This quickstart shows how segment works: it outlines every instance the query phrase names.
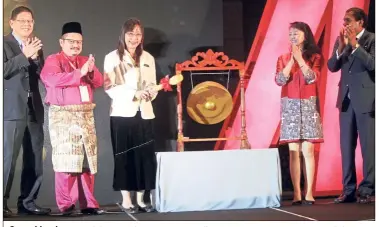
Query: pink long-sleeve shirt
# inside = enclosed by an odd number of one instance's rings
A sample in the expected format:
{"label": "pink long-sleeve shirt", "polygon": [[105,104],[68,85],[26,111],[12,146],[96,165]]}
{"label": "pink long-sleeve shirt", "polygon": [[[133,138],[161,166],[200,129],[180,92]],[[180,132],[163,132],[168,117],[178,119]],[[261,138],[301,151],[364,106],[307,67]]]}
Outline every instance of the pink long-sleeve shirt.
{"label": "pink long-sleeve shirt", "polygon": [[[92,103],[93,99],[93,90],[103,85],[103,76],[95,66],[93,71],[82,77],[80,70],[83,65],[89,58],[85,56],[78,56],[71,60],[61,52],[60,53],[54,54],[47,57],[44,66],[40,75],[41,79],[45,86],[47,91],[45,101],[47,104],[60,106]],[[89,97],[89,102],[82,102],[80,91],[80,86],[87,86]],[[71,65],[69,61],[71,61]]]}

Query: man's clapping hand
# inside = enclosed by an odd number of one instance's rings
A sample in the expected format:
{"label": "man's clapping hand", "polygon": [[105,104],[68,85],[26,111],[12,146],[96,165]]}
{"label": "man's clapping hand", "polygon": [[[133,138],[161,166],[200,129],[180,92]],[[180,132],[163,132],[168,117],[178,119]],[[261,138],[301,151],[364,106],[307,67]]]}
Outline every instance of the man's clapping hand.
{"label": "man's clapping hand", "polygon": [[349,44],[354,47],[357,44],[357,40],[356,35],[357,35],[353,28],[350,26],[346,26],[345,29],[345,36],[347,39]]}
{"label": "man's clapping hand", "polygon": [[88,72],[92,72],[94,67],[95,61],[95,60],[91,53],[86,63],[82,66],[81,71],[81,75],[84,76],[88,74]]}
{"label": "man's clapping hand", "polygon": [[23,46],[22,51],[24,55],[28,58],[36,59],[38,56],[38,52],[42,47],[43,46],[41,40],[40,40],[36,37],[32,38],[27,39],[27,41],[23,43]]}
{"label": "man's clapping hand", "polygon": [[89,56],[88,63],[89,61],[89,67],[88,72],[92,72],[94,68],[95,64],[95,59],[91,53]]}

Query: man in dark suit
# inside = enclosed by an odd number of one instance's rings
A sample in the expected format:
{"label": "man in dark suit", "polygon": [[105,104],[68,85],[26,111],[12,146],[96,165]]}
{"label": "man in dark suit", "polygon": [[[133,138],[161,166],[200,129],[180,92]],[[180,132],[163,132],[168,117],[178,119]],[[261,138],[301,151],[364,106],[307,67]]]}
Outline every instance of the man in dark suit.
{"label": "man in dark suit", "polygon": [[357,144],[357,139],[359,134],[360,142],[363,160],[363,173],[364,177],[358,188],[358,203],[370,203],[375,189],[375,37],[373,33],[369,32],[365,29],[367,25],[367,16],[363,10],[359,8],[351,8],[346,11],[343,27],[335,44],[332,57],[328,61],[328,67],[331,72],[336,72],[341,70],[341,76],[337,104],[340,111],[340,143],[342,155],[343,181],[343,193],[334,202],[339,203],[356,202],[356,197],[357,183],[355,163],[355,152]]}
{"label": "man in dark suit", "polygon": [[3,90],[4,99],[4,196],[3,213],[5,217],[10,216],[11,212],[7,205],[7,201],[11,190],[15,169],[16,162],[21,146],[23,147],[23,163],[21,179],[21,194],[18,199],[18,214],[48,214],[52,210],[36,206],[35,201],[42,182],[43,164],[43,143],[44,139],[43,130],[43,116],[44,112],[38,84],[39,80],[39,75],[43,65],[42,44],[38,37],[31,38],[34,22],[32,11],[26,7],[21,6],[14,9],[11,14],[10,25],[12,29],[12,33],[4,37],[4,47],[3,51],[4,65],[3,77],[4,91]]}

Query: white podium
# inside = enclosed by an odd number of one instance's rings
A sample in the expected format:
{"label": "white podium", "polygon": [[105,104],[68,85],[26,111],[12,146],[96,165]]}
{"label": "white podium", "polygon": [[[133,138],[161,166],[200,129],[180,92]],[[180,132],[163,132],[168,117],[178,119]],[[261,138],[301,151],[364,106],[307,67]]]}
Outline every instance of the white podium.
{"label": "white podium", "polygon": [[281,175],[279,155],[277,149],[253,149],[251,150],[240,150],[177,152],[165,152],[157,153],[157,163],[158,161],[155,197],[155,204],[158,212],[208,211],[213,210],[247,209],[254,208],[279,207],[281,196]]}

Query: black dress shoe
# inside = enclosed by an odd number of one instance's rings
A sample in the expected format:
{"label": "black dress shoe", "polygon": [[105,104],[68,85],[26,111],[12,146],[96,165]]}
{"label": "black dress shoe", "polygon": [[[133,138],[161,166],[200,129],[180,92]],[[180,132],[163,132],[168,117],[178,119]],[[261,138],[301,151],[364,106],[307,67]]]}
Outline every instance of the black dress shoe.
{"label": "black dress shoe", "polygon": [[334,200],[334,203],[338,204],[339,203],[352,203],[356,202],[356,197],[353,195],[341,194],[339,197]]}
{"label": "black dress shoe", "polygon": [[156,212],[156,209],[151,205],[149,205],[147,206],[139,208],[143,211],[142,212],[150,213],[155,212]]}
{"label": "black dress shoe", "polygon": [[302,201],[300,200],[298,201],[293,201],[292,204],[293,206],[297,206],[302,205]]}
{"label": "black dress shoe", "polygon": [[372,198],[370,195],[363,195],[365,196],[360,196],[358,200],[358,203],[363,204],[370,204],[372,201],[373,203]]}
{"label": "black dress shoe", "polygon": [[137,206],[126,208],[121,205],[123,204],[117,203],[116,203],[121,210],[126,213],[130,214],[134,214],[139,213],[141,212],[141,208]]}
{"label": "black dress shoe", "polygon": [[75,205],[71,205],[70,207],[62,211],[62,215],[64,216],[68,216],[74,213],[75,209]]}
{"label": "black dress shoe", "polygon": [[87,209],[82,209],[81,212],[82,214],[93,215],[101,215],[106,213],[106,211],[102,209],[96,208],[85,208]]}
{"label": "black dress shoe", "polygon": [[33,202],[26,204],[24,204],[18,207],[18,214],[23,215],[47,215],[51,213],[51,209],[47,208],[44,208],[40,207]]}
{"label": "black dress shoe", "polygon": [[9,217],[12,216],[12,211],[6,206],[4,206],[3,209],[3,215],[4,219],[5,217]]}

